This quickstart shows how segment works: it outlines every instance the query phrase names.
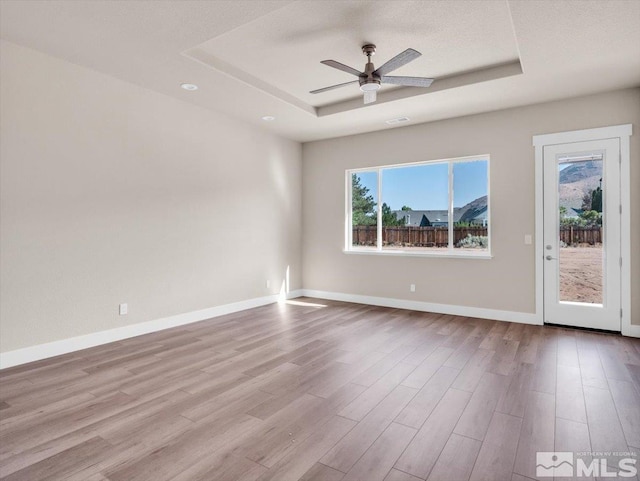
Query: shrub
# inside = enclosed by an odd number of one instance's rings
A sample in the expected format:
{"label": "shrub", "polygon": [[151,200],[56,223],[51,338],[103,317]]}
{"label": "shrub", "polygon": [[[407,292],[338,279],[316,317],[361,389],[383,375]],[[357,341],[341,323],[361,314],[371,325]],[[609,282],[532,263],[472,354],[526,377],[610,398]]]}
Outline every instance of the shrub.
{"label": "shrub", "polygon": [[466,238],[459,240],[455,247],[462,248],[488,248],[488,236],[475,236],[468,234]]}

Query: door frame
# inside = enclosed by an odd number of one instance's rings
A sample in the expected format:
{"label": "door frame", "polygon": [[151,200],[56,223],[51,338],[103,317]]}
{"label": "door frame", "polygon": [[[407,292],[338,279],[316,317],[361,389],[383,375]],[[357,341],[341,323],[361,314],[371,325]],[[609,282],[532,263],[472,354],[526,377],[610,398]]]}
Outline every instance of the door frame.
{"label": "door frame", "polygon": [[[543,152],[544,198],[544,249],[545,253],[544,272],[544,318],[546,323],[555,323],[563,325],[607,330],[614,332],[621,332],[621,297],[620,292],[621,270],[621,232],[620,191],[619,138],[563,144],[546,145]],[[600,254],[600,264],[602,270],[598,277],[600,286],[599,299],[581,301],[576,297],[577,293],[562,293],[565,285],[569,280],[563,280],[563,273],[568,274],[569,265],[563,266],[575,249],[562,249],[560,245],[561,225],[559,207],[561,203],[560,182],[562,175],[560,157],[567,158],[565,166],[576,166],[585,163],[570,159],[586,155],[599,155],[601,170],[602,206],[603,221],[600,230],[604,238],[601,244],[591,249],[582,249],[582,253]],[[579,198],[581,203],[583,199],[582,192]]]}
{"label": "door frame", "polygon": [[535,149],[535,263],[536,279],[535,283],[536,315],[539,324],[544,324],[544,254],[543,201],[544,197],[543,182],[543,163],[545,146],[606,139],[619,139],[620,145],[620,166],[621,188],[620,196],[622,208],[621,219],[621,304],[622,308],[621,323],[621,331],[623,335],[636,337],[640,337],[640,326],[631,326],[631,293],[630,289],[631,275],[630,257],[631,253],[630,238],[630,137],[632,133],[632,123],[613,126],[537,135],[533,135],[533,145]]}

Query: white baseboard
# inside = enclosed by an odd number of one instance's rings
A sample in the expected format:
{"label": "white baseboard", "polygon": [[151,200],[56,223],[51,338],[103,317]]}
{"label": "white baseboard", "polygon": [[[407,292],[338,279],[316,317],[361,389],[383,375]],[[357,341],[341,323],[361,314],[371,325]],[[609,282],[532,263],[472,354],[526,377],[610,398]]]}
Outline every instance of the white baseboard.
{"label": "white baseboard", "polygon": [[302,289],[303,296],[332,300],[404,309],[453,315],[488,319],[528,324],[541,325],[542,321],[537,314],[472,307],[432,303],[399,299],[339,293],[306,289]]}
{"label": "white baseboard", "polygon": [[[0,369],[7,368],[113,342],[233,313],[273,303],[280,300],[280,295],[270,295],[168,317],[113,329],[28,347],[0,354]],[[355,303],[471,317],[538,325],[542,324],[537,314],[432,303],[389,298],[339,293],[306,289],[291,291],[286,297],[290,299],[302,296]],[[640,337],[640,325],[631,325],[622,334],[633,337]]]}
{"label": "white baseboard", "polygon": [[[276,294],[268,296],[232,303],[145,322],[130,325],[117,328],[33,346],[11,351],[0,353],[0,369],[3,369],[68,353],[170,328],[192,323],[273,303],[280,301],[280,295]],[[287,298],[293,298],[302,296],[302,291],[298,290],[287,293]]]}
{"label": "white baseboard", "polygon": [[640,325],[629,325],[627,326],[623,326],[622,333],[622,334],[626,336],[640,338]]}

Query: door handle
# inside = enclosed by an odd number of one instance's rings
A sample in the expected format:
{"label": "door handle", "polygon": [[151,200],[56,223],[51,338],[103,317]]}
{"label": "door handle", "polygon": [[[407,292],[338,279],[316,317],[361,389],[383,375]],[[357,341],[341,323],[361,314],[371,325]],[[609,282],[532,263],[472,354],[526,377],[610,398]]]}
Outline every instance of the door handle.
{"label": "door handle", "polygon": [[547,259],[548,261],[556,259],[557,258],[552,257],[551,255],[547,255],[546,257],[546,261]]}

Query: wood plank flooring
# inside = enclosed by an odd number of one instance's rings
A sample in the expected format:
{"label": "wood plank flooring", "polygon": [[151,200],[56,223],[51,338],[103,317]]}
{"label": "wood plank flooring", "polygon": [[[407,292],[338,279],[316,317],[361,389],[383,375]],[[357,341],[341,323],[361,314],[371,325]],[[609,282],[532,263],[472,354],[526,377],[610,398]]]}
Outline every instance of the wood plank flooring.
{"label": "wood plank flooring", "polygon": [[578,330],[517,324],[303,298],[290,303],[270,305],[0,371],[0,476],[1,480],[156,481],[301,481],[535,480],[536,451],[638,451],[640,447],[640,340]]}

